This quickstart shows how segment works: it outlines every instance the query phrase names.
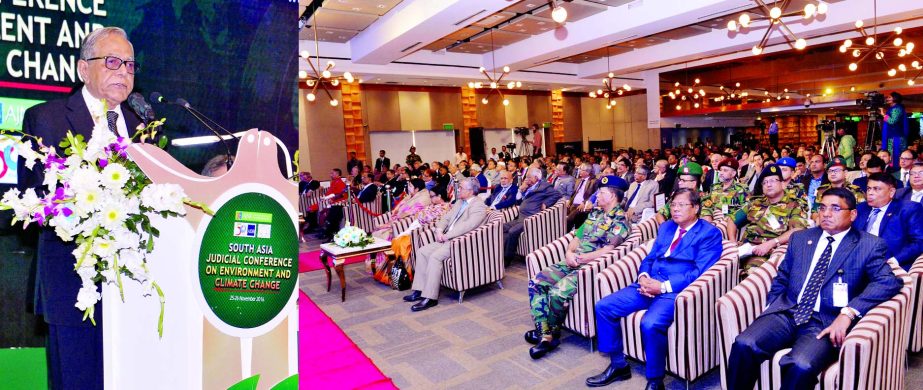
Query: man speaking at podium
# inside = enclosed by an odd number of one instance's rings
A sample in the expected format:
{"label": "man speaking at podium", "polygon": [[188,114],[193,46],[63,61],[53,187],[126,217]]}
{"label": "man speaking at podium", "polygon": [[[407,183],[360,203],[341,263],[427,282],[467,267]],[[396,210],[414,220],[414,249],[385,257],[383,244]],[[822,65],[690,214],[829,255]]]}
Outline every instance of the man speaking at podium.
{"label": "man speaking at podium", "polygon": [[[23,132],[43,139],[43,144],[56,147],[69,129],[89,140],[96,119],[105,117],[110,130],[123,137],[129,137],[142,121],[125,102],[134,87],[134,77],[140,66],[134,61],[134,50],[124,30],[113,26],[94,30],[83,41],[77,68],[84,86],[65,98],[54,100],[32,107],[24,113]],[[43,317],[49,328],[47,351],[49,384],[51,389],[103,389],[102,302],[97,303],[94,311],[95,327],[89,320],[83,321],[83,312],[75,307],[77,293],[81,286],[81,280],[74,270],[75,259],[72,253],[76,247],[73,243],[64,243],[51,228],[43,228],[39,234],[36,274],[35,312]],[[43,181],[41,166],[37,166],[32,170],[18,169],[19,189],[34,188],[39,191]],[[105,112],[102,100],[106,101],[109,111]]]}

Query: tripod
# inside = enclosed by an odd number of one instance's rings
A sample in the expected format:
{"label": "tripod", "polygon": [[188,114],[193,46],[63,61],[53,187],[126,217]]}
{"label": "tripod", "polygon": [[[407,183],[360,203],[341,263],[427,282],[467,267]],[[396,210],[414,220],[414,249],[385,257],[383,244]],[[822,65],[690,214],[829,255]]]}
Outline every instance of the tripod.
{"label": "tripod", "polygon": [[865,141],[865,150],[870,151],[874,150],[874,144],[877,139],[881,139],[883,148],[887,148],[886,141],[881,138],[882,136],[881,130],[882,130],[881,118],[875,112],[869,112],[869,123]]}
{"label": "tripod", "polygon": [[520,141],[517,147],[519,150],[520,156],[532,156],[531,149],[531,143],[527,141],[526,135],[520,135]]}
{"label": "tripod", "polygon": [[822,148],[822,153],[825,157],[827,161],[831,161],[837,154],[837,144],[833,134],[826,134],[824,142]]}

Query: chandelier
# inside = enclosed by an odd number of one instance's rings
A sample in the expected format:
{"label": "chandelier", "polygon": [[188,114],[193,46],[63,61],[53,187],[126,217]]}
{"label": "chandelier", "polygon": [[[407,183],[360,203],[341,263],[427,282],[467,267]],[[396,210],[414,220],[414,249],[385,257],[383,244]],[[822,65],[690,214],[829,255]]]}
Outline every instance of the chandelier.
{"label": "chandelier", "polygon": [[786,24],[784,18],[813,19],[825,14],[828,8],[827,4],[821,1],[810,1],[804,6],[803,10],[783,12],[790,4],[792,0],[782,0],[770,2],[762,0],[753,0],[763,12],[762,16],[755,13],[752,17],[749,12],[744,12],[736,19],[728,22],[727,27],[729,31],[739,31],[749,28],[752,22],[770,21],[763,36],[759,43],[752,48],[752,54],[757,55],[762,53],[768,41],[773,30],[777,27],[788,45],[797,50],[803,50],[806,46],[806,40],[796,36]]}
{"label": "chandelier", "polygon": [[789,90],[785,87],[781,92],[773,93],[767,90],[764,93],[764,102],[768,103],[774,100],[777,101],[786,100],[790,99]]}
{"label": "chandelier", "polygon": [[314,31],[314,38],[316,58],[317,63],[311,62],[310,53],[306,50],[300,52],[300,57],[304,59],[308,64],[311,72],[300,70],[299,77],[311,90],[307,93],[306,97],[309,102],[314,102],[316,99],[316,93],[319,88],[323,90],[329,98],[329,105],[336,107],[339,103],[330,92],[328,87],[333,88],[338,87],[341,82],[354,83],[354,78],[350,72],[345,72],[339,76],[333,76],[332,71],[336,65],[334,61],[328,60],[325,67],[321,68],[321,61],[317,36],[317,13],[314,14],[315,21],[314,26],[311,26]]}
{"label": "chandelier", "polygon": [[713,101],[718,102],[723,102],[726,100],[730,101],[733,100],[739,100],[743,101],[743,99],[748,97],[749,93],[745,91],[742,91],[740,82],[736,82],[733,87],[729,87],[719,86],[719,88],[724,94],[724,95],[713,99]]}
{"label": "chandelier", "polygon": [[[873,29],[871,35],[865,30],[863,20],[857,20],[854,25],[862,37],[857,44],[850,39],[845,39],[839,48],[840,53],[849,53],[856,60],[848,65],[849,71],[856,71],[859,64],[871,57],[881,61],[889,68],[887,72],[889,77],[896,77],[899,71],[904,74],[911,69],[916,69],[917,73],[913,77],[907,76],[907,84],[913,86],[917,78],[923,75],[923,59],[914,53],[915,44],[910,41],[905,41],[901,35],[903,31],[901,27],[896,27],[890,35],[882,39],[878,39],[877,24],[877,1],[874,1],[874,8]],[[906,59],[910,61],[909,68],[905,63]],[[896,67],[891,65],[897,63]]]}
{"label": "chandelier", "polygon": [[[602,98],[607,99],[606,109],[610,109],[616,105],[616,96],[621,96],[626,92],[631,90],[631,86],[626,83],[620,87],[614,87],[614,75],[611,71],[607,73],[607,77],[602,80],[605,90],[601,89],[589,92],[589,97],[594,98]],[[609,60],[609,47],[607,47],[607,71],[610,71]]]}
{"label": "chandelier", "polygon": [[[502,100],[502,105],[509,106],[509,100],[505,98],[500,88],[504,86],[508,89],[522,88],[522,83],[518,81],[510,81],[503,85],[503,80],[510,72],[509,66],[504,66],[501,73],[489,72],[483,67],[478,68],[480,73],[487,78],[487,83],[471,81],[467,84],[469,88],[479,89],[485,86],[489,87],[488,95],[481,99],[482,104],[488,104],[490,95],[496,92]],[[495,67],[494,44],[493,40],[492,27],[490,31],[492,66]]]}

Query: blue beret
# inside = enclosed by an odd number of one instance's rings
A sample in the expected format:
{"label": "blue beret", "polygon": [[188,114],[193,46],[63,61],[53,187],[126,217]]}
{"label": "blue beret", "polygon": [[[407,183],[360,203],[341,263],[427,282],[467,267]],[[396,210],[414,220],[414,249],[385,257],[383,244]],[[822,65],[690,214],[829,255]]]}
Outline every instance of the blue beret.
{"label": "blue beret", "polygon": [[601,178],[600,181],[600,187],[607,187],[616,188],[626,192],[629,186],[627,182],[623,179],[617,176],[613,175],[609,175]]}
{"label": "blue beret", "polygon": [[794,158],[790,157],[782,157],[776,161],[776,165],[783,166],[791,168],[795,168],[796,166],[796,162]]}

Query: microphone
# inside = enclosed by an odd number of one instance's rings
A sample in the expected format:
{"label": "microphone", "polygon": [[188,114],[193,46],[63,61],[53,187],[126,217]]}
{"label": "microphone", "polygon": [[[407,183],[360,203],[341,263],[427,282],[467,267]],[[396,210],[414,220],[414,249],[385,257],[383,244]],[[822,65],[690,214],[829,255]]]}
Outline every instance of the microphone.
{"label": "microphone", "polygon": [[127,100],[128,100],[129,105],[142,120],[143,122],[148,123],[153,122],[155,118],[155,114],[150,104],[146,102],[143,96],[139,92],[135,92],[130,94]]}
{"label": "microphone", "polygon": [[209,120],[227,133],[230,134],[233,139],[237,139],[234,135],[213,121],[209,119],[206,121],[204,114],[199,113],[197,110],[192,109],[190,104],[184,98],[178,98],[173,101],[166,99],[163,95],[158,92],[152,92],[151,96],[151,100],[161,103],[176,105],[182,107],[188,112],[209,130],[213,133],[224,146],[226,150],[226,168],[230,171],[232,164],[232,155],[229,144],[226,139],[223,138],[222,134],[209,124]]}

